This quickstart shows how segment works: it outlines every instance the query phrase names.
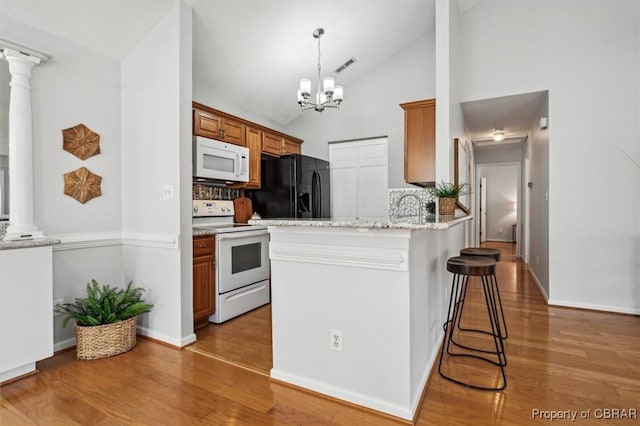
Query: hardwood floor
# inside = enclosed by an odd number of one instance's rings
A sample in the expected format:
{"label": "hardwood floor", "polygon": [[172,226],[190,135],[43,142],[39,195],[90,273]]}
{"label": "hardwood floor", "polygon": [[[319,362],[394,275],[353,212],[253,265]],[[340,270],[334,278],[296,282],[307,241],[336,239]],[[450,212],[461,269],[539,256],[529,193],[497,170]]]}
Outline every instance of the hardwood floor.
{"label": "hardwood floor", "polygon": [[[198,333],[199,341],[192,347],[179,351],[142,339],[132,351],[115,357],[92,361],[75,361],[75,351],[64,352],[37,364],[42,373],[0,387],[0,425],[44,424],[49,425],[165,424],[170,425],[202,424],[283,425],[386,425],[403,423],[340,402],[271,382],[265,373],[270,367],[270,344],[266,331],[269,309],[254,310],[245,322],[239,320],[208,328]],[[513,244],[490,244],[503,250],[503,259],[498,265],[497,274],[509,332],[506,344],[508,385],[503,392],[476,391],[441,379],[436,370],[430,379],[416,421],[417,425],[513,425],[550,423],[534,411],[576,411],[578,417],[589,410],[589,418],[576,420],[575,424],[638,424],[640,408],[640,317],[547,306],[522,263],[513,257]],[[479,380],[490,379],[495,372],[483,364],[478,367],[457,359],[446,367],[464,369]],[[482,309],[473,300],[479,293],[470,290],[468,322],[481,317]],[[628,418],[636,410],[635,419],[611,419],[613,412],[604,409],[624,409]],[[554,424],[570,424],[571,420],[554,420]]]}
{"label": "hardwood floor", "polygon": [[271,337],[271,305],[269,304],[221,324],[211,324],[196,330],[197,342],[185,349],[217,359],[222,360],[246,369],[268,376],[273,365]]}

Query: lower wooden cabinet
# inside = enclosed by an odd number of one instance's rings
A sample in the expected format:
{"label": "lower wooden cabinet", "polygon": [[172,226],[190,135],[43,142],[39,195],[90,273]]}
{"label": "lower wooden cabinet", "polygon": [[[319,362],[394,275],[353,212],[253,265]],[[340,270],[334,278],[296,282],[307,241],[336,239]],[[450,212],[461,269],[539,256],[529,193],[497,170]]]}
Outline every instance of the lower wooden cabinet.
{"label": "lower wooden cabinet", "polygon": [[208,317],[215,312],[215,241],[214,236],[193,237],[193,308],[194,326],[197,327],[208,324]]}

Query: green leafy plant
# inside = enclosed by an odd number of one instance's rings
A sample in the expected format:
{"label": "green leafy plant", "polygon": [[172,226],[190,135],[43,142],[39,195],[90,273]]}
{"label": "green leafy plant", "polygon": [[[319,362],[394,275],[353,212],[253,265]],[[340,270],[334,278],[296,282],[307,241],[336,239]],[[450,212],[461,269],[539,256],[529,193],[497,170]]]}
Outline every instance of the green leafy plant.
{"label": "green leafy plant", "polygon": [[469,186],[465,183],[459,184],[449,183],[444,181],[437,184],[434,188],[430,188],[429,190],[432,195],[439,198],[456,198],[457,196],[467,194],[468,192],[464,190]]}
{"label": "green leafy plant", "polygon": [[100,286],[98,282],[92,279],[86,286],[87,298],[76,298],[74,303],[57,304],[53,311],[64,316],[63,326],[65,327],[70,319],[74,319],[78,326],[95,326],[114,323],[125,320],[150,311],[153,305],[143,302],[142,297],[145,290],[141,288],[131,288],[132,282],[124,289],[104,285]]}

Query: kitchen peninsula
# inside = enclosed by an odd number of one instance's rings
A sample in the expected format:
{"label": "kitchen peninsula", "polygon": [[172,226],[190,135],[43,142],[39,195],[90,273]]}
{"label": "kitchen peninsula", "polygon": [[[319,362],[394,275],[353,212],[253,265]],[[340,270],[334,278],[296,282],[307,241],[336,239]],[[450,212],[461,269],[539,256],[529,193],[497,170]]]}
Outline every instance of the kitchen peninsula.
{"label": "kitchen peninsula", "polygon": [[306,388],[405,419],[413,418],[437,353],[447,309],[446,304],[450,279],[446,270],[446,261],[464,246],[465,226],[458,226],[472,216],[411,222],[406,219],[379,222],[273,219],[253,220],[249,223],[267,225],[269,230],[272,285],[272,321],[273,359],[272,378]]}

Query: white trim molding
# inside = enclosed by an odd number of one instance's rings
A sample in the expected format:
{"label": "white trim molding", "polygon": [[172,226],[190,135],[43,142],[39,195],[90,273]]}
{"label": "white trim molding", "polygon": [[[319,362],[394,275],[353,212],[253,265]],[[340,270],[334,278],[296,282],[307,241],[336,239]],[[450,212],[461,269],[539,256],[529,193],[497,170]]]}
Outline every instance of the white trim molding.
{"label": "white trim molding", "polygon": [[162,234],[137,233],[127,232],[122,232],[122,245],[148,247],[174,249],[179,249],[180,235]]}
{"label": "white trim molding", "polygon": [[271,242],[269,248],[271,260],[283,260],[297,262],[314,263],[377,269],[404,271],[408,270],[407,253],[396,249],[340,246],[332,245],[310,245],[293,243]]}
{"label": "white trim molding", "polygon": [[124,245],[171,249],[180,249],[179,239],[179,235],[118,232],[106,232],[102,233],[98,232],[89,232],[78,234],[61,234],[48,236],[49,238],[58,239],[61,243],[52,247],[54,251],[70,250],[91,248]]}

